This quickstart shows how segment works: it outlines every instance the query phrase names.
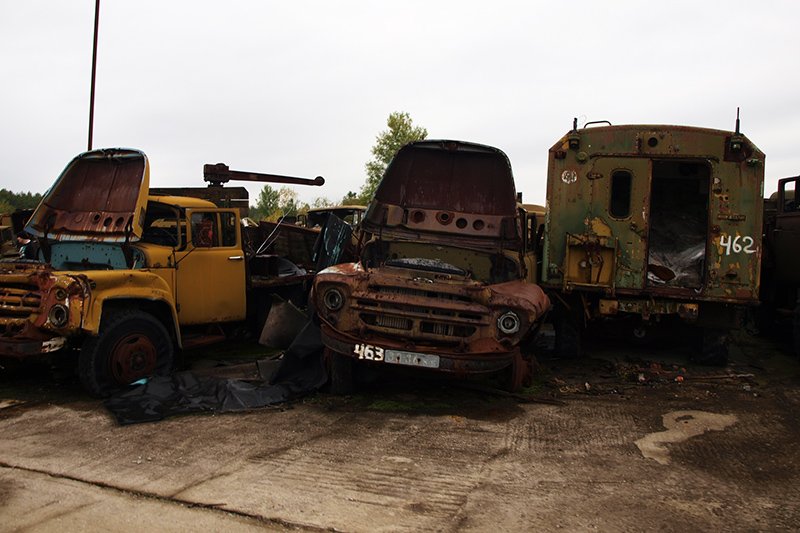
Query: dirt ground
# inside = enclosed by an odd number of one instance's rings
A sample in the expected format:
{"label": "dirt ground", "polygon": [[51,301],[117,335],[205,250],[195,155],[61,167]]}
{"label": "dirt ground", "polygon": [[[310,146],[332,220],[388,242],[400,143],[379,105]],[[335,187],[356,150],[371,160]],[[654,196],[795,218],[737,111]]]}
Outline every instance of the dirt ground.
{"label": "dirt ground", "polygon": [[[99,401],[87,398],[74,381],[56,380],[40,367],[0,371],[0,530],[7,531],[194,531],[198,530],[475,531],[569,530],[576,531],[798,530],[800,518],[800,364],[778,344],[741,334],[733,347],[731,364],[724,369],[688,365],[681,345],[634,348],[609,342],[594,345],[586,359],[566,362],[542,357],[537,382],[518,399],[467,388],[462,383],[409,376],[365,384],[359,394],[342,398],[320,393],[287,406],[233,414],[196,414],[125,427],[117,425]],[[194,364],[215,367],[213,349]]]}

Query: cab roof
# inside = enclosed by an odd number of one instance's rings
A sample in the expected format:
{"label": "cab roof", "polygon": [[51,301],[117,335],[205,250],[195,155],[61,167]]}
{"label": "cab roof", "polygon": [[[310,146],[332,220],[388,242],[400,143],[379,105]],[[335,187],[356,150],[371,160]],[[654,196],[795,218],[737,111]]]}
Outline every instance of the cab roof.
{"label": "cab roof", "polygon": [[152,195],[148,197],[149,201],[152,201],[173,206],[179,208],[188,208],[192,209],[201,208],[215,208],[216,206],[213,202],[199,198],[180,196],[156,196]]}

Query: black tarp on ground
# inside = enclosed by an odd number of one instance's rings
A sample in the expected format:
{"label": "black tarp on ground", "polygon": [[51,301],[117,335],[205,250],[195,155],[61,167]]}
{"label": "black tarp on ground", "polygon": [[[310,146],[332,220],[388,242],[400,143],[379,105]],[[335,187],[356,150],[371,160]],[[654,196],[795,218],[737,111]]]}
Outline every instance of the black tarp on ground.
{"label": "black tarp on ground", "polygon": [[319,389],[327,382],[328,377],[322,355],[323,348],[318,325],[311,319],[285,352],[277,371],[268,384],[256,384],[245,381],[196,376],[190,372],[180,372],[170,376],[152,378],[146,383],[118,393],[105,400],[104,404],[121,425],[161,420],[172,415],[204,411],[223,412],[240,411],[278,404]]}

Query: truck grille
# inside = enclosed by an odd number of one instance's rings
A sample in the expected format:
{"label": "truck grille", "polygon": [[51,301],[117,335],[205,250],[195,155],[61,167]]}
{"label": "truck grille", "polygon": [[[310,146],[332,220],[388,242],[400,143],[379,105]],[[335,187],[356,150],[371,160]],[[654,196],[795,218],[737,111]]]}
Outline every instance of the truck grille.
{"label": "truck grille", "polygon": [[405,338],[443,342],[457,343],[475,334],[478,328],[489,323],[489,310],[465,296],[433,290],[388,286],[376,286],[372,285],[369,292],[356,295],[352,307],[359,312],[359,317],[363,327],[367,330],[390,335],[402,334]]}
{"label": "truck grille", "polygon": [[41,304],[41,295],[37,286],[5,286],[0,288],[0,317],[26,317],[38,310]]}
{"label": "truck grille", "polygon": [[429,290],[423,290],[403,287],[381,286],[373,286],[372,289],[379,293],[388,294],[395,294],[399,295],[412,296],[442,300],[459,301],[471,303],[471,299],[455,294]]}

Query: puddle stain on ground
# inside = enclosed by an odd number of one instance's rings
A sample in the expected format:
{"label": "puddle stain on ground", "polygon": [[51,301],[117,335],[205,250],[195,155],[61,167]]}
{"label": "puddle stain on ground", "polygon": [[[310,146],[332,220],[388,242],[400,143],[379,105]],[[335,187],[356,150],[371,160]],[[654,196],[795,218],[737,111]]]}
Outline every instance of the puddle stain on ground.
{"label": "puddle stain on ground", "polygon": [[682,442],[710,431],[721,431],[731,426],[737,422],[737,417],[733,415],[720,414],[693,410],[668,412],[662,416],[663,424],[666,430],[649,434],[634,442],[645,458],[653,459],[660,464],[665,465],[670,463],[669,450],[665,445]]}

